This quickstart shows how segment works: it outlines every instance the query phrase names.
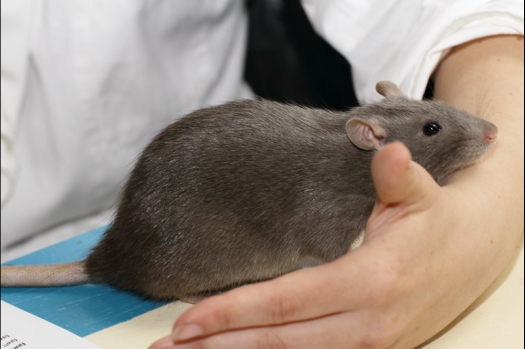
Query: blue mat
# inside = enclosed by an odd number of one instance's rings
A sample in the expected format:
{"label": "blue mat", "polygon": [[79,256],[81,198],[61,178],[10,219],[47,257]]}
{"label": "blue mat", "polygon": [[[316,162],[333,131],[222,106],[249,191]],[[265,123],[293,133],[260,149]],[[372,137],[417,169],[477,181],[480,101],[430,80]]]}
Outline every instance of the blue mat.
{"label": "blue mat", "polygon": [[[2,300],[44,319],[82,337],[94,333],[111,326],[125,321],[159,307],[168,303],[146,300],[126,292],[122,292],[105,285],[90,284],[78,286],[35,288],[1,288],[1,295]],[[4,265],[21,265],[59,263],[75,261],[84,259],[92,248],[99,240],[108,226],[105,226],[8,262]]]}

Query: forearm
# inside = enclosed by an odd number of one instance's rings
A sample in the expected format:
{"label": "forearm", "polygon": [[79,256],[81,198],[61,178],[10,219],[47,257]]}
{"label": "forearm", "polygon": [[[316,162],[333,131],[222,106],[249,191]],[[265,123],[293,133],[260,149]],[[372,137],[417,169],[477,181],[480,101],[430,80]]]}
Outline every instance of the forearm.
{"label": "forearm", "polygon": [[474,41],[455,48],[443,61],[435,72],[435,98],[468,111],[476,115],[491,121],[497,125],[499,132],[493,151],[482,162],[459,173],[453,178],[449,189],[451,193],[462,197],[468,207],[464,207],[466,214],[478,214],[479,220],[465,232],[464,242],[470,241],[479,252],[478,261],[486,266],[485,273],[480,268],[479,283],[476,287],[482,287],[493,280],[509,260],[523,231],[524,189],[524,83],[523,36],[497,36]]}

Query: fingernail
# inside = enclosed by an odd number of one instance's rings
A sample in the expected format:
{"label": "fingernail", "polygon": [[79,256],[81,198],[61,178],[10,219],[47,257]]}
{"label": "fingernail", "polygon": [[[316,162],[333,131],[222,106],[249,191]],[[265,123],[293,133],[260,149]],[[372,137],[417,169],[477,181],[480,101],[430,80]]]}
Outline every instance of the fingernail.
{"label": "fingernail", "polygon": [[179,341],[191,339],[199,336],[203,334],[203,332],[202,328],[194,324],[188,324],[175,328],[172,333],[172,337],[173,341]]}

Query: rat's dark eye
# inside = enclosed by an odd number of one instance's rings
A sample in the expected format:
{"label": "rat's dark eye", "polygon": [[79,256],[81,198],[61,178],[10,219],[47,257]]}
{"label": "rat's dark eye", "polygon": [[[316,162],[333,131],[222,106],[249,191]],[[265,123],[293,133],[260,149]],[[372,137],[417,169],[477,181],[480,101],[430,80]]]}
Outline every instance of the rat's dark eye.
{"label": "rat's dark eye", "polygon": [[430,136],[437,134],[442,128],[443,127],[439,124],[435,122],[429,122],[423,127],[423,131],[425,135]]}

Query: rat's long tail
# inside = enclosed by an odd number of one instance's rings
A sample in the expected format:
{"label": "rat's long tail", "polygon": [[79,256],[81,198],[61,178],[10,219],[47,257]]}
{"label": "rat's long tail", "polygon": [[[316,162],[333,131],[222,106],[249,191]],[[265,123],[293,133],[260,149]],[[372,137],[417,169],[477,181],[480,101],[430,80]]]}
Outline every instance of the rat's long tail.
{"label": "rat's long tail", "polygon": [[33,287],[56,286],[61,286],[83,284],[89,282],[89,278],[85,270],[85,262],[81,261],[68,263],[40,265],[14,266],[1,266],[1,287]]}

